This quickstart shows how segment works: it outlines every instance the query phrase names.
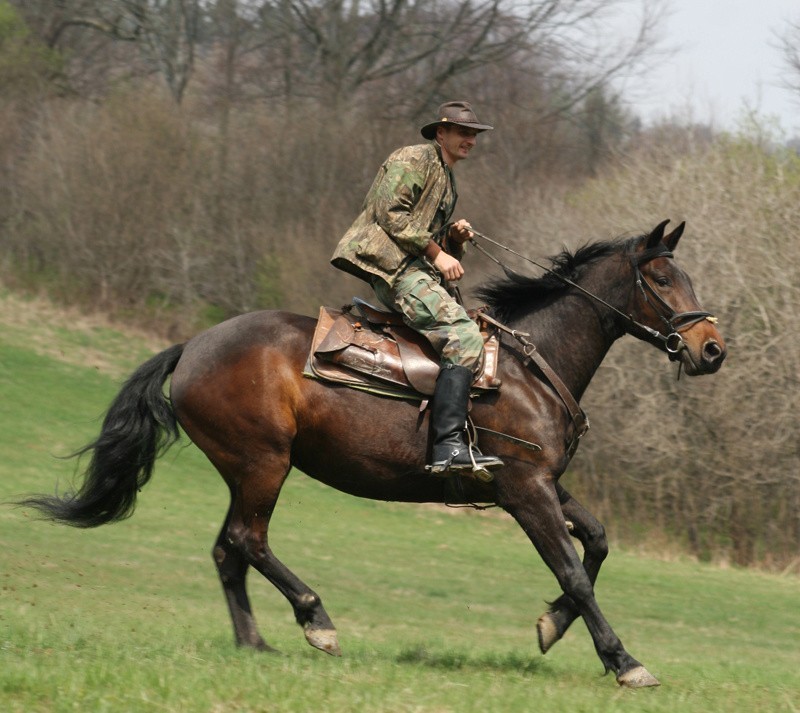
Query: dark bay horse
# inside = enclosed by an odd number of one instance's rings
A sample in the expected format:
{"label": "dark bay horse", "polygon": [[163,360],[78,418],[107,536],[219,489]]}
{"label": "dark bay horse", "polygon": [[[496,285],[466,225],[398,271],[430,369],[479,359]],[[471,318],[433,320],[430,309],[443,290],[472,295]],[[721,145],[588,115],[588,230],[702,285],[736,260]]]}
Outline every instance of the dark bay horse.
{"label": "dark bay horse", "polygon": [[[309,644],[328,653],[340,654],[336,631],[318,596],[275,557],[268,543],[268,527],[283,484],[292,466],[331,486],[352,495],[388,501],[446,502],[446,481],[424,473],[428,446],[428,416],[420,417],[418,405],[303,377],[315,321],[310,318],[277,311],[245,314],[220,324],[181,345],[172,346],[137,368],[111,404],[97,439],[82,450],[92,455],[80,489],[63,497],[37,496],[21,501],[54,520],[80,527],[95,527],[131,515],[138,490],[149,480],[157,457],[178,437],[178,423],[220,472],[230,490],[230,506],[213,551],[238,645],[270,650],[257,630],[244,583],[249,566],[257,570],[286,596]],[[536,279],[511,276],[480,291],[491,315],[518,331],[531,334],[537,349],[578,401],[613,342],[627,332],[664,350],[690,375],[711,374],[719,370],[727,351],[711,316],[699,307],[688,276],[671,258],[685,225],[665,235],[666,220],[649,234],[626,240],[596,243],[553,258],[554,271]],[[592,587],[608,550],[603,526],[558,483],[576,444],[578,423],[563,399],[529,356],[532,350],[504,332],[500,368],[501,390],[476,399],[471,416],[479,426],[540,444],[538,451],[485,431],[482,437],[506,464],[489,483],[465,479],[462,498],[467,502],[496,503],[514,517],[554,574],[563,593],[537,622],[539,644],[543,653],[558,641],[576,618],[582,615],[606,671],[614,671],[619,684],[634,687],[659,684],[625,649],[599,609]],[[572,543],[571,535],[584,545],[583,561]],[[161,390],[171,373],[170,400]]]}

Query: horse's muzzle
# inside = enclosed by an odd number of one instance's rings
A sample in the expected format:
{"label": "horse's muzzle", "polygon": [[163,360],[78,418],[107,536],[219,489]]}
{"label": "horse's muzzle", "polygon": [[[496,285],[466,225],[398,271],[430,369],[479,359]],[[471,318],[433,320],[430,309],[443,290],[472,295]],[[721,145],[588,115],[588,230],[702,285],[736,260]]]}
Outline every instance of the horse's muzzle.
{"label": "horse's muzzle", "polygon": [[689,376],[696,376],[716,373],[720,368],[727,355],[727,350],[721,338],[709,337],[702,341],[696,349],[689,344],[684,342],[683,348],[676,352],[682,364],[684,373]]}

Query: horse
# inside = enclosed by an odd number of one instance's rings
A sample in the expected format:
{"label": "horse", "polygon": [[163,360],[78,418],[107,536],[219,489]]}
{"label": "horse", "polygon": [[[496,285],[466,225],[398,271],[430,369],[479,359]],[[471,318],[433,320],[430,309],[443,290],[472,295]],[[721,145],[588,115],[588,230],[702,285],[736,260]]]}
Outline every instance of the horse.
{"label": "horse", "polygon": [[[138,492],[150,480],[156,459],[179,438],[179,427],[206,455],[230,489],[229,507],[212,553],[230,613],[236,645],[274,652],[257,630],[246,588],[247,569],[254,568],[286,597],[309,645],[332,655],[341,655],[337,632],[319,597],[272,553],[267,532],[283,483],[292,467],[350,495],[386,501],[447,503],[453,496],[447,479],[426,474],[428,419],[416,402],[391,398],[303,376],[316,320],[283,311],[259,311],[236,316],[157,354],[134,371],[110,405],[97,438],[78,452],[92,456],[76,492],[33,496],[19,501],[57,522],[88,529],[131,516]],[[593,587],[608,550],[604,527],[559,482],[586,427],[577,404],[611,345],[626,333],[664,350],[689,376],[716,373],[726,356],[726,346],[712,316],[700,308],[689,277],[672,257],[686,223],[665,235],[666,220],[647,234],[592,243],[551,258],[552,269],[539,277],[525,277],[510,271],[478,291],[488,315],[501,326],[500,389],[474,399],[470,418],[484,429],[482,437],[505,464],[491,479],[461,478],[459,492],[463,502],[497,505],[515,518],[555,577],[562,591],[537,622],[538,645],[545,654],[581,615],[606,673],[613,672],[620,686],[639,687],[660,685],[658,680],[626,650],[599,608]],[[570,537],[583,544],[582,560]],[[171,375],[168,398],[163,390]]]}

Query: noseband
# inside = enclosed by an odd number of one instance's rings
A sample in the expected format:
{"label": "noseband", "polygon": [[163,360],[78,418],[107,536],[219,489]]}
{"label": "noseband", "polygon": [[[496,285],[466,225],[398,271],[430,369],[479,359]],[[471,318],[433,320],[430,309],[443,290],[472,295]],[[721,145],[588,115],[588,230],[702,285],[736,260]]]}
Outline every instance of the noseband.
{"label": "noseband", "polygon": [[652,249],[641,253],[630,252],[629,259],[634,270],[635,284],[641,294],[646,304],[650,306],[666,327],[667,335],[638,323],[628,314],[628,319],[636,326],[644,328],[649,334],[663,343],[670,360],[675,361],[686,346],[680,332],[688,329],[695,324],[704,320],[716,322],[716,318],[711,313],[704,311],[690,311],[678,313],[662,298],[644,277],[640,269],[642,265],[660,257],[673,258],[673,253],[662,244]]}

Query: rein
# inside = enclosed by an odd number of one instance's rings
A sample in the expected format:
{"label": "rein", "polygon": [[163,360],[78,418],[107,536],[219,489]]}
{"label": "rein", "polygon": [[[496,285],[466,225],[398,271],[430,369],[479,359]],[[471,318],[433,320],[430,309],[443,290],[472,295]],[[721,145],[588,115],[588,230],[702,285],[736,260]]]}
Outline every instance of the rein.
{"label": "rein", "polygon": [[[631,251],[628,256],[634,271],[635,285],[640,291],[643,298],[667,328],[668,334],[664,334],[635,320],[632,315],[626,313],[553,269],[506,246],[471,228],[473,236],[480,238],[544,270],[571,287],[620,316],[630,326],[626,331],[640,330],[661,342],[671,361],[677,360],[680,353],[686,346],[680,332],[705,319],[715,324],[717,320],[711,313],[701,310],[678,313],[663,299],[643,276],[640,266],[660,257],[673,258],[673,253],[662,244],[640,254]],[[478,318],[510,335],[520,343],[525,357],[523,363],[526,367],[533,361],[559,396],[567,409],[574,427],[573,435],[567,447],[566,458],[571,459],[577,449],[580,440],[590,428],[589,419],[565,384],[538,351],[534,343],[530,341],[530,333],[513,329],[486,314],[483,309],[478,309]],[[475,431],[484,431],[535,451],[542,449],[538,445],[519,438],[473,425]],[[467,240],[480,252],[496,264],[509,276],[518,274],[485,249],[472,237]],[[481,510],[496,506],[483,506],[468,502],[463,505],[445,503],[450,507],[470,507]],[[465,500],[463,485],[457,475],[454,486]]]}
{"label": "rein", "polygon": [[[635,320],[632,315],[627,314],[553,269],[517,252],[479,232],[471,229],[474,235],[542,269],[622,317],[632,328],[641,330],[662,343],[671,360],[676,360],[679,354],[686,346],[680,332],[703,320],[716,322],[716,318],[709,312],[701,311],[693,311],[678,313],[660,296],[642,274],[640,269],[643,264],[660,257],[672,258],[674,254],[663,245],[638,255],[631,253],[629,258],[635,272],[635,283],[641,292],[646,303],[650,305],[670,332],[666,335]],[[503,269],[506,274],[517,274],[484,248],[471,237],[468,241],[483,254]]]}

